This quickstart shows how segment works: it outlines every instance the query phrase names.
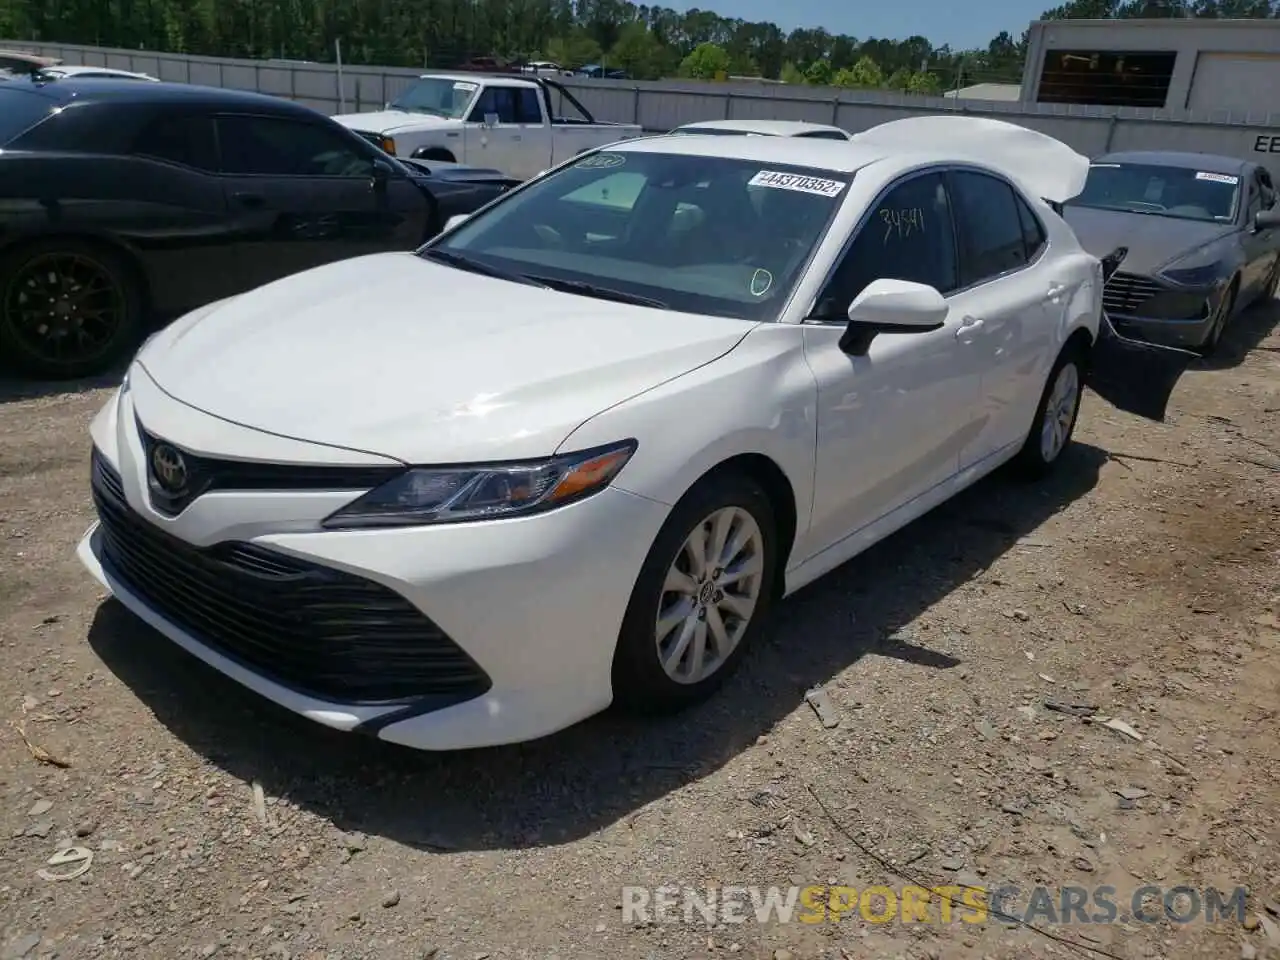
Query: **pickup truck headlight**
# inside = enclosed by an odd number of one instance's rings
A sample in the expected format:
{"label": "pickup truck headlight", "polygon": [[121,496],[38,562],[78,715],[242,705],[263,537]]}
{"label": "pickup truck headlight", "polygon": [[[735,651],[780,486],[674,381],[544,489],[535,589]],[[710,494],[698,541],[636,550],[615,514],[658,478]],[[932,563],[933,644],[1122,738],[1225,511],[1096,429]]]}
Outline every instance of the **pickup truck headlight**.
{"label": "pickup truck headlight", "polygon": [[634,454],[637,444],[633,439],[609,446],[557,456],[538,461],[439,468],[413,468],[361,497],[326,518],[322,525],[329,529],[417,526],[522,516],[557,508],[593,495],[608,486]]}

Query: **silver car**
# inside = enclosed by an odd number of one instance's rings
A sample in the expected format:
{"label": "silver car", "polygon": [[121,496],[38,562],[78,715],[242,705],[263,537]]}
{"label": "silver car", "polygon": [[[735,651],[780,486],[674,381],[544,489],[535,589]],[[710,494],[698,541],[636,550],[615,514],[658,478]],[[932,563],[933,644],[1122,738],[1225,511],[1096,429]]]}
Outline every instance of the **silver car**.
{"label": "silver car", "polygon": [[1280,210],[1269,171],[1255,163],[1231,157],[1194,153],[1136,151],[1110,154],[1094,159],[1083,192],[1065,205],[1064,216],[1085,248],[1100,258],[1120,246],[1129,248],[1119,271],[1110,278],[1104,292],[1104,307],[1119,333],[1144,341],[1192,349],[1206,355],[1215,350],[1230,319],[1254,301],[1275,296],[1280,276]]}

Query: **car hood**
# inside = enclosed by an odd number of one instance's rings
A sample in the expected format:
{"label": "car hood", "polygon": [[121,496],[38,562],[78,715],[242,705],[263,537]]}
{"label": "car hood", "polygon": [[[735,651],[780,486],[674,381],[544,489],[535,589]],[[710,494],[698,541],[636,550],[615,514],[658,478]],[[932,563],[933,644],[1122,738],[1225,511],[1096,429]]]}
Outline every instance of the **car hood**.
{"label": "car hood", "polygon": [[1172,218],[1161,216],[1067,205],[1063,216],[1087,252],[1101,258],[1119,247],[1128,247],[1128,252],[1120,266],[1122,272],[1144,275],[1154,274],[1167,265],[1209,244],[1229,236],[1237,230],[1233,225]]}
{"label": "car hood", "polygon": [[399,158],[414,174],[438,181],[477,183],[496,183],[514,186],[519,182],[499,170],[435,160],[420,160],[408,158]]}
{"label": "car hood", "polygon": [[392,135],[398,130],[409,128],[425,129],[455,125],[456,121],[428,114],[396,110],[386,110],[377,112],[335,115],[332,119],[350,129],[372,133]]}
{"label": "car hood", "polygon": [[285,278],[181,319],[150,340],[137,361],[162,390],[177,400],[227,421],[290,438],[369,452],[421,465],[549,456],[582,423],[603,410],[725,355],[754,327],[752,323],[610,302],[489,278],[426,261],[410,253],[390,253],[350,259]]}

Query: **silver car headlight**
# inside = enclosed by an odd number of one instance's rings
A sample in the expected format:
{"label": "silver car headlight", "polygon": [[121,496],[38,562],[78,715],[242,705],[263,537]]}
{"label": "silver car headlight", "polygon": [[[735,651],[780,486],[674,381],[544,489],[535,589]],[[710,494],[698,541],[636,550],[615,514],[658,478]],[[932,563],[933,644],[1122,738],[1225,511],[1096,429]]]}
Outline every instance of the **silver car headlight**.
{"label": "silver car headlight", "polygon": [[1192,257],[1173,263],[1159,272],[1161,276],[1177,284],[1185,286],[1207,286],[1225,278],[1228,274],[1222,261],[1204,262],[1203,258]]}
{"label": "silver car headlight", "polygon": [[515,517],[546,511],[581,500],[607,488],[638,448],[634,439],[615,444],[534,461],[437,468],[412,468],[347,505],[326,518],[321,525],[329,529],[414,526]]}

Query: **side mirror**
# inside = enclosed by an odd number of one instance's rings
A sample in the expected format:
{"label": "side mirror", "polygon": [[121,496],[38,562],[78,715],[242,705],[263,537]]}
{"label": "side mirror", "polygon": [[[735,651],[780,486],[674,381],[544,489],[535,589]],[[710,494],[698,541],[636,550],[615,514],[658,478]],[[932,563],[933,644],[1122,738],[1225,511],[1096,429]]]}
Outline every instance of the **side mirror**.
{"label": "side mirror", "polygon": [[496,113],[484,113],[483,125],[487,128],[494,128],[499,122],[499,115]]}
{"label": "side mirror", "polygon": [[940,292],[931,286],[902,280],[881,279],[872,282],[855,298],[848,308],[848,325],[839,342],[841,350],[853,356],[865,355],[875,335],[885,333],[922,333],[937,330],[943,326],[950,309]]}
{"label": "side mirror", "polygon": [[1272,207],[1272,208],[1261,210],[1256,213],[1254,218],[1253,229],[1259,231],[1270,229],[1280,226],[1280,207]]}
{"label": "side mirror", "polygon": [[470,214],[464,214],[452,215],[446,222],[444,228],[445,232],[450,231],[470,218]]}

